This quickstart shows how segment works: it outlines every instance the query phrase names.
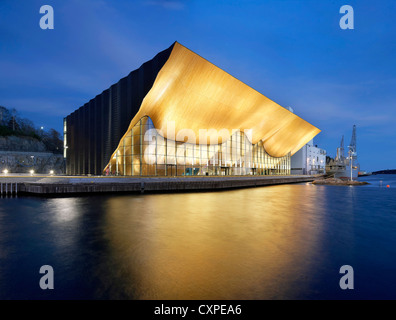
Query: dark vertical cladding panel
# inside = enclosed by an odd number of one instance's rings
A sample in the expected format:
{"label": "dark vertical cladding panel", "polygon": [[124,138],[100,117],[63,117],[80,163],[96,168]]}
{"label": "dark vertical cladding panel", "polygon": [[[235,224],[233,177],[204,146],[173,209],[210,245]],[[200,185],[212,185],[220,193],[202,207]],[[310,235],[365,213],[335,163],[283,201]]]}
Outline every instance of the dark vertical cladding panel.
{"label": "dark vertical cladding panel", "polygon": [[121,120],[120,106],[119,91],[119,83],[116,84],[111,86],[110,90],[111,92],[111,124],[110,147],[110,153],[109,158],[113,152],[116,148],[120,139],[121,139],[121,132],[120,128]]}
{"label": "dark vertical cladding panel", "polygon": [[95,174],[96,170],[96,154],[98,149],[97,146],[97,131],[96,129],[98,125],[97,124],[97,98],[96,96],[93,100],[92,118],[92,122],[90,123],[93,123],[92,128],[92,148],[91,152],[92,156],[92,165],[93,171],[92,169],[92,174]]}
{"label": "dark vertical cladding panel", "polygon": [[89,104],[88,102],[84,108],[84,134],[85,138],[84,145],[84,174],[88,174],[89,154]]}
{"label": "dark vertical cladding panel", "polygon": [[79,153],[79,145],[78,141],[79,133],[79,115],[78,108],[75,112],[74,116],[75,128],[74,151],[74,161],[75,159],[74,174],[77,175],[78,173],[79,161],[78,157]]}
{"label": "dark vertical cladding panel", "polygon": [[89,133],[90,137],[89,142],[89,172],[87,173],[94,174],[95,170],[94,166],[95,150],[95,129],[94,131],[95,125],[95,121],[94,123],[95,117],[95,99],[92,99],[90,102],[89,123]]}
{"label": "dark vertical cladding panel", "polygon": [[75,133],[73,143],[74,151],[73,155],[74,163],[73,174],[76,175],[78,174],[78,151],[79,153],[78,146],[79,146],[78,141],[79,130],[78,117],[78,110],[76,110],[73,117],[74,118],[73,123],[74,121],[74,131]]}
{"label": "dark vertical cladding panel", "polygon": [[117,147],[119,141],[125,133],[129,125],[130,121],[130,115],[128,112],[127,91],[127,78],[124,78],[119,81],[118,86],[118,95],[120,119],[119,126],[120,124],[120,136],[117,142],[116,141],[116,146],[113,150]]}
{"label": "dark vertical cladding panel", "polygon": [[80,134],[79,139],[79,169],[78,173],[79,175],[83,174],[84,168],[85,147],[85,138],[86,140],[85,133],[85,125],[84,120],[85,122],[84,111],[84,106],[80,108],[79,125],[79,130]]}
{"label": "dark vertical cladding panel", "polygon": [[81,168],[82,152],[82,145],[81,141],[82,137],[82,116],[81,107],[77,110],[76,115],[76,138],[75,142],[76,150],[76,166],[75,171],[78,176],[81,172]]}
{"label": "dark vertical cladding panel", "polygon": [[[71,123],[71,115],[70,115],[66,117],[66,133],[67,131],[66,140],[66,146],[70,146],[71,142],[70,143],[71,137],[71,136],[73,133],[72,131],[70,121]],[[70,175],[71,174],[70,167],[70,149],[69,151],[67,147],[66,152],[66,175]]]}
{"label": "dark vertical cladding panel", "polygon": [[103,146],[101,164],[102,168],[103,168],[105,161],[110,158],[111,152],[111,116],[112,118],[111,109],[111,105],[110,101],[111,91],[108,89],[103,92],[102,96],[103,114],[102,122],[103,134]]}
{"label": "dark vertical cladding panel", "polygon": [[95,154],[95,174],[100,174],[101,172],[101,164],[102,144],[103,139],[102,136],[103,129],[102,128],[102,98],[99,94],[95,99],[96,101],[95,122],[95,149],[96,147]]}
{"label": "dark vertical cladding panel", "polygon": [[91,139],[90,160],[91,161],[90,168],[91,174],[95,174],[95,167],[96,147],[96,97],[92,100],[91,117],[90,121]]}
{"label": "dark vertical cladding panel", "polygon": [[90,171],[90,158],[91,138],[90,125],[91,105],[91,100],[87,103],[86,114],[86,127],[85,131],[87,136],[86,145],[85,173],[86,174],[92,173]]}
{"label": "dark vertical cladding panel", "polygon": [[82,128],[81,126],[82,132],[81,151],[82,155],[81,164],[81,169],[80,174],[86,174],[85,168],[86,170],[86,166],[87,158],[86,160],[87,140],[86,124],[87,114],[87,104],[85,104],[82,108],[81,113],[82,111]]}
{"label": "dark vertical cladding panel", "polygon": [[71,129],[72,133],[71,138],[71,143],[68,149],[71,149],[69,150],[68,150],[70,154],[70,166],[71,168],[70,173],[71,175],[75,175],[76,173],[76,147],[75,142],[76,136],[78,132],[77,133],[75,114],[76,116],[76,111],[71,114],[71,122],[70,120],[71,125]]}
{"label": "dark vertical cladding panel", "polygon": [[144,71],[146,63],[145,63],[136,71],[138,71],[137,76],[137,89],[138,101],[143,101],[144,96]]}
{"label": "dark vertical cladding panel", "polygon": [[93,106],[91,112],[91,118],[92,116],[91,123],[92,136],[91,145],[91,168],[92,174],[95,174],[95,168],[96,148],[97,150],[96,143],[96,110],[97,108],[96,103],[96,99],[97,98],[93,99]]}
{"label": "dark vertical cladding panel", "polygon": [[79,132],[79,128],[77,120],[78,120],[78,108],[74,113],[73,117],[74,127],[74,131],[73,150],[73,164],[74,162],[73,171],[73,175],[77,175],[78,163],[78,146],[77,139]]}
{"label": "dark vertical cladding panel", "polygon": [[100,163],[101,164],[99,164],[101,168],[103,166],[104,158],[105,143],[107,136],[106,132],[107,132],[106,118],[108,115],[108,101],[104,101],[106,100],[104,98],[105,94],[104,91],[101,96],[101,107],[102,105],[101,112],[101,137],[102,139],[100,143],[101,143]]}
{"label": "dark vertical cladding panel", "polygon": [[89,131],[89,104],[88,102],[84,108],[84,134],[85,138],[84,149],[84,174],[88,174],[89,154],[89,138],[90,140]]}
{"label": "dark vertical cladding panel", "polygon": [[84,111],[84,106],[80,108],[79,123],[79,130],[80,134],[79,139],[79,168],[78,173],[79,175],[83,174],[84,170],[84,166],[85,148],[85,138],[86,140],[85,133],[85,125],[84,120],[85,122]]}
{"label": "dark vertical cladding panel", "polygon": [[72,138],[74,134],[74,131],[72,125],[72,114],[71,114],[66,118],[67,120],[67,148],[68,146],[66,153],[67,157],[66,158],[66,174],[68,175],[72,175],[71,164],[72,164],[71,157],[70,158],[72,150],[73,151],[70,147],[72,143]]}
{"label": "dark vertical cladding panel", "polygon": [[91,156],[90,158],[91,142],[91,120],[90,122],[91,116],[91,111],[92,105],[91,101],[93,101],[91,99],[88,103],[86,110],[87,110],[86,115],[86,131],[85,131],[87,135],[86,150],[86,159],[85,170],[86,174],[90,174],[91,173],[90,168],[90,162]]}
{"label": "dark vertical cladding panel", "polygon": [[[125,89],[126,95],[126,105],[125,112],[126,112],[125,116],[126,118],[127,123],[129,119],[131,114],[133,114],[133,106],[132,97],[133,93],[132,80],[131,72],[126,78],[126,85]],[[127,125],[128,128],[129,124],[129,122]]]}
{"label": "dark vertical cladding panel", "polygon": [[[140,107],[140,105],[139,100],[140,101],[138,92],[136,89],[138,86],[138,72],[137,70],[131,73],[131,81],[130,79],[131,87],[127,88],[129,89],[127,90],[131,92],[131,99],[132,103],[131,108],[131,114],[133,114],[133,115],[137,113]],[[131,120],[133,117],[132,115],[132,117]]]}
{"label": "dark vertical cladding panel", "polygon": [[67,170],[67,174],[70,175],[74,174],[72,170],[72,161],[71,155],[74,150],[70,146],[72,145],[72,141],[74,134],[73,122],[73,118],[72,114],[67,117],[67,148],[68,146],[66,153],[67,157],[66,160]]}
{"label": "dark vertical cladding panel", "polygon": [[[70,115],[64,118],[64,123],[66,123],[66,132],[69,128],[68,119],[70,119]],[[67,161],[67,157],[66,156],[65,168],[65,174],[67,175],[69,171],[68,164],[70,163]],[[68,145],[69,141],[69,135],[64,136],[64,142],[66,146]],[[65,153],[65,151],[67,156],[67,150],[64,150],[64,154]]]}
{"label": "dark vertical cladding panel", "polygon": [[68,149],[68,157],[67,161],[69,168],[70,174],[85,174],[90,173],[100,175],[110,159],[111,155],[117,147],[120,140],[127,130],[131,120],[138,111],[143,100],[153,85],[158,73],[169,58],[174,45],[159,53],[151,60],[143,64],[139,69],[132,71],[129,75],[107,89],[88,103],[71,114],[68,123],[68,141],[70,138],[70,145]]}
{"label": "dark vertical cladding panel", "polygon": [[76,159],[76,152],[77,152],[76,148],[76,144],[75,142],[77,134],[78,134],[76,124],[76,113],[75,111],[72,115],[73,133],[71,143],[71,157],[70,155],[71,163],[71,174],[74,175],[76,174],[76,164],[77,166]]}
{"label": "dark vertical cladding panel", "polygon": [[79,117],[79,133],[80,131],[79,139],[78,144],[79,142],[79,168],[78,173],[79,175],[83,174],[84,153],[85,145],[84,118],[84,106],[79,109],[80,112]]}

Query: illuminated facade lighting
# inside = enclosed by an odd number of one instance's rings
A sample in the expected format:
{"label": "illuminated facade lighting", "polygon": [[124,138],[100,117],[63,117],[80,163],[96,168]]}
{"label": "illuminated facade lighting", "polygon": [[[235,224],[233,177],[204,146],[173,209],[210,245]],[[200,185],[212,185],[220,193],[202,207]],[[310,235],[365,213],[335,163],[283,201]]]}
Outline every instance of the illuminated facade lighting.
{"label": "illuminated facade lighting", "polygon": [[290,174],[290,157],[321,131],[320,130],[183,46],[176,41],[171,47],[161,52],[140,67],[64,119],[65,146],[67,146],[66,167],[66,174],[106,174],[136,176],[224,175]]}

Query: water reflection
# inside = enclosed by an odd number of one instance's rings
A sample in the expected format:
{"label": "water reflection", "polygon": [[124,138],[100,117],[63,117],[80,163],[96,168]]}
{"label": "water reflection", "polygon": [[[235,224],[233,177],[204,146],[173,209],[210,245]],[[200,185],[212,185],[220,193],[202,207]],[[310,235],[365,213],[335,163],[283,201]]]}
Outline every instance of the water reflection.
{"label": "water reflection", "polygon": [[209,193],[164,195],[147,195],[136,198],[112,198],[108,200],[106,219],[106,237],[110,240],[111,251],[112,270],[118,270],[115,277],[124,280],[124,289],[133,288],[134,296],[141,299],[234,299],[281,298],[291,294],[295,290],[299,291],[309,284],[306,275],[306,270],[314,267],[315,261],[312,255],[316,250],[321,230],[320,219],[317,215],[319,207],[314,203],[323,190],[315,187],[282,186],[276,187]]}
{"label": "water reflection", "polygon": [[[222,192],[115,196],[111,195],[51,199],[35,198],[3,199],[0,203],[0,299],[238,299],[387,298],[396,298],[395,282],[396,228],[396,189],[392,188],[316,186],[309,184],[244,189]],[[345,292],[339,289],[339,267],[345,264],[353,265],[356,273],[356,290]],[[55,290],[50,292],[41,290],[38,285],[40,265],[51,264],[55,271]]]}
{"label": "water reflection", "polygon": [[59,224],[68,223],[70,224],[71,221],[76,219],[80,214],[79,199],[77,198],[63,198],[59,199],[48,199],[47,204],[47,210],[53,214],[54,221]]}

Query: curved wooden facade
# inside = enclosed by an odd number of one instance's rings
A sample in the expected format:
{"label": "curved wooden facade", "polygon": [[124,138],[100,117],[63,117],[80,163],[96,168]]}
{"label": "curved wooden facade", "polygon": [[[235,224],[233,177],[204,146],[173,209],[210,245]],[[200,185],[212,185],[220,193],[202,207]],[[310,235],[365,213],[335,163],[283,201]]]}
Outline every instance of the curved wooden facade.
{"label": "curved wooden facade", "polygon": [[198,141],[199,129],[227,129],[231,133],[233,129],[243,130],[252,129],[252,144],[256,144],[260,140],[264,142],[267,153],[274,157],[282,157],[289,153],[293,154],[320,132],[319,129],[227,73],[180,44],[176,42],[168,60],[158,74],[153,86],[144,99],[138,112],[132,120],[129,128],[133,127],[142,117],[149,116],[152,120],[155,127],[164,133],[164,137],[174,139],[174,137],[167,137],[167,123],[174,122],[176,132],[186,128],[194,131]]}
{"label": "curved wooden facade", "polygon": [[[172,46],[120,81],[115,89],[111,87],[100,95],[101,109],[97,109],[97,97],[88,104],[66,118],[68,155],[67,156],[67,174],[100,174],[117,155],[117,151],[124,144],[123,140],[143,117],[149,117],[155,127],[166,140],[184,141],[171,133],[177,133],[184,129],[191,129],[195,134],[196,144],[207,143],[199,140],[200,129],[228,130],[229,134],[218,138],[218,144],[225,143],[235,130],[245,131],[249,130],[251,134],[247,135],[252,145],[261,144],[269,156],[279,158],[292,155],[321,131],[317,128],[196,54],[175,41]],[[80,128],[90,115],[80,116],[76,112],[85,113],[81,109],[105,111],[99,124],[93,121],[93,127],[102,129],[105,133],[93,135],[94,142],[86,146],[78,145],[88,138],[91,126],[83,133]],[[141,78],[148,79],[144,86],[138,84]],[[131,100],[128,96],[139,96],[132,105]],[[138,80],[128,80],[134,72]],[[103,97],[106,92],[110,93],[111,97]],[[88,153],[80,159],[82,153]],[[114,95],[119,98],[114,102]],[[117,125],[118,120],[123,125]],[[100,143],[103,148],[97,148]],[[114,104],[118,105],[114,111]],[[124,82],[124,88],[120,83]],[[168,127],[172,124],[172,130]],[[98,165],[92,165],[92,161]]]}

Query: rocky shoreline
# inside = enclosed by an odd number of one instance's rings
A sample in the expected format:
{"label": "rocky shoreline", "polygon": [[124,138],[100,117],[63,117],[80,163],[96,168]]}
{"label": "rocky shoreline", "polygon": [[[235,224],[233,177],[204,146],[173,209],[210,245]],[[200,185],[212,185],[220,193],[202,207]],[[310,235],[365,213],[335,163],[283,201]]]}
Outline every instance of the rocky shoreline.
{"label": "rocky shoreline", "polygon": [[311,183],[313,184],[322,185],[344,185],[342,186],[348,185],[357,186],[362,185],[366,185],[370,183],[363,181],[352,180],[354,181],[346,180],[344,180],[336,178],[327,178],[329,179],[325,179],[315,180]]}

